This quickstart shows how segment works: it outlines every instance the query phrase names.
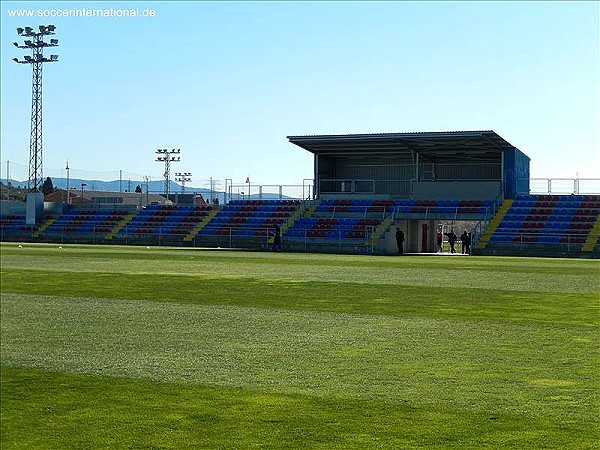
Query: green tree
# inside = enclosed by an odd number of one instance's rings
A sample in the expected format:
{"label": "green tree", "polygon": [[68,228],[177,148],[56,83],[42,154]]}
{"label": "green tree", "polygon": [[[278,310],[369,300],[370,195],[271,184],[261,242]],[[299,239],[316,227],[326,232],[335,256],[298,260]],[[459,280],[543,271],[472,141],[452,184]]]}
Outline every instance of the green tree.
{"label": "green tree", "polygon": [[53,192],[54,192],[54,188],[53,183],[50,177],[47,177],[45,181],[43,183],[41,188],[41,192],[45,195],[47,195]]}

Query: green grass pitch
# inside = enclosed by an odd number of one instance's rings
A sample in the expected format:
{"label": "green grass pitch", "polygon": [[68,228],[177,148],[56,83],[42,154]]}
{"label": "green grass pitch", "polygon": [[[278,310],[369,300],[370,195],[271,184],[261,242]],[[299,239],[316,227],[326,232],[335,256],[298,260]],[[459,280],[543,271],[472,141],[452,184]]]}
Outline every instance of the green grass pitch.
{"label": "green grass pitch", "polygon": [[1,254],[1,449],[161,448],[276,449],[503,449],[593,449],[599,445],[600,387],[600,262],[591,260],[472,257],[406,257],[260,253],[224,250],[128,247],[14,244],[2,243]]}

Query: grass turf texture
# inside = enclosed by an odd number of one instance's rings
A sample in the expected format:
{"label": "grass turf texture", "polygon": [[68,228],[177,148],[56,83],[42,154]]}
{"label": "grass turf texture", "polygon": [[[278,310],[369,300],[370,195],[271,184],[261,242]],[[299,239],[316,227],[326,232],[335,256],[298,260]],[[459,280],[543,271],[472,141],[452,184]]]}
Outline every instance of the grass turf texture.
{"label": "grass turf texture", "polygon": [[1,401],[2,448],[186,448],[595,448],[598,441],[598,395],[600,266],[598,261],[517,258],[385,257],[278,254],[155,248],[31,245],[2,244]]}

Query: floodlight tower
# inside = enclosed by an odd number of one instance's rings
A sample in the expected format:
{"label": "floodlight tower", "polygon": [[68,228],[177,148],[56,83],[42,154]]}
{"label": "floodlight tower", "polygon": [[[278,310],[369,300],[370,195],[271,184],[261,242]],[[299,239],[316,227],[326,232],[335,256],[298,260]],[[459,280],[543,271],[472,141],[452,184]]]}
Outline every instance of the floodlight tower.
{"label": "floodlight tower", "polygon": [[157,155],[156,161],[160,162],[164,162],[165,166],[164,176],[165,180],[165,195],[168,200],[169,192],[170,170],[170,162],[180,162],[180,157],[175,155],[180,155],[180,149],[170,149],[172,150],[164,149],[159,149],[155,151]]}
{"label": "floodlight tower", "polygon": [[191,176],[193,175],[189,172],[185,172],[183,173],[179,172],[178,171],[175,175],[175,181],[177,181],[181,183],[182,187],[182,193],[186,192],[185,191],[185,183],[191,181]]}
{"label": "floodlight tower", "polygon": [[43,49],[46,47],[54,47],[58,46],[58,39],[50,39],[49,43],[44,41],[44,37],[48,35],[54,35],[56,27],[52,25],[45,26],[41,24],[37,32],[31,27],[17,28],[17,33],[21,36],[31,38],[24,41],[24,45],[20,45],[16,42],[12,43],[18,48],[32,50],[32,56],[25,55],[23,61],[16,58],[12,58],[16,63],[32,65],[32,106],[31,119],[29,171],[28,188],[30,192],[38,192],[43,182],[42,155],[42,69],[43,63],[50,62],[56,62],[58,59],[58,55],[50,55],[50,59],[43,56]]}

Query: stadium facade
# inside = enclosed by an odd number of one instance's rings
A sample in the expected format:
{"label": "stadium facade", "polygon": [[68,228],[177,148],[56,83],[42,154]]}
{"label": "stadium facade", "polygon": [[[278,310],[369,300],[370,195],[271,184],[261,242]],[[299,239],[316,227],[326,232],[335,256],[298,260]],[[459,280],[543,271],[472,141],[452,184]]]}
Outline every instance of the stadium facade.
{"label": "stadium facade", "polygon": [[[469,233],[472,241],[468,254],[567,256],[596,258],[600,256],[600,195],[530,195],[529,157],[492,130],[439,132],[288,136],[289,142],[313,154],[313,184],[309,198],[289,199],[281,198],[272,200],[252,197],[230,199],[225,205],[182,204],[171,199],[142,207],[124,204],[85,204],[45,203],[44,212],[36,211],[35,221],[25,206],[2,202],[1,240],[56,242],[84,242],[149,245],[171,245],[205,247],[235,247],[272,249],[275,236],[282,236],[283,250],[300,251],[392,254],[397,252],[396,231],[399,227],[406,236],[404,251],[416,254],[437,252],[437,232]],[[442,242],[443,253],[450,251],[447,242]],[[456,251],[464,250],[459,240]]]}
{"label": "stadium facade", "polygon": [[290,142],[314,154],[314,176],[316,197],[326,195],[339,197],[358,196],[381,198],[448,199],[464,198],[486,200],[493,200],[499,197],[514,198],[517,194],[529,194],[529,158],[522,152],[493,131],[459,131],[455,132],[436,132],[302,136],[288,136]]}

